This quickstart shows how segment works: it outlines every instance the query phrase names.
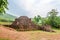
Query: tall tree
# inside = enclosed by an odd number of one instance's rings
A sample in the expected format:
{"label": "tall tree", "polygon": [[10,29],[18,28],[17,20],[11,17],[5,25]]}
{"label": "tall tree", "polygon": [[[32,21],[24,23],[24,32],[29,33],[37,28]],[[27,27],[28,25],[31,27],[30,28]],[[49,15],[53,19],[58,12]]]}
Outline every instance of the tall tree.
{"label": "tall tree", "polygon": [[8,1],[6,0],[0,0],[0,14],[2,14],[6,13],[5,9],[8,9],[7,4],[8,6]]}
{"label": "tall tree", "polygon": [[48,14],[49,17],[50,25],[53,26],[55,25],[54,20],[58,13],[55,9],[52,9],[49,13],[48,11],[49,16]]}

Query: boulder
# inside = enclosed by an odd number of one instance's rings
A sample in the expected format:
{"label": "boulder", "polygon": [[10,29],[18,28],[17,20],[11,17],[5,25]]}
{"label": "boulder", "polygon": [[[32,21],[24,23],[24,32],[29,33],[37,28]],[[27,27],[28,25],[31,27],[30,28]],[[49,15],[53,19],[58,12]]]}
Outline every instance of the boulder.
{"label": "boulder", "polygon": [[11,26],[16,29],[23,30],[23,31],[26,30],[35,30],[39,28],[31,21],[31,19],[26,16],[22,16],[16,19],[15,20],[12,24]]}
{"label": "boulder", "polygon": [[41,30],[49,32],[56,32],[53,30],[52,29],[50,25],[44,25],[42,26],[41,26],[39,30]]}
{"label": "boulder", "polygon": [[11,27],[17,29],[21,31],[30,30],[41,30],[49,32],[55,32],[52,30],[50,25],[45,25],[40,27],[39,25],[34,24],[31,20],[31,19],[26,16],[22,16],[20,17],[15,19],[15,20],[11,25]]}

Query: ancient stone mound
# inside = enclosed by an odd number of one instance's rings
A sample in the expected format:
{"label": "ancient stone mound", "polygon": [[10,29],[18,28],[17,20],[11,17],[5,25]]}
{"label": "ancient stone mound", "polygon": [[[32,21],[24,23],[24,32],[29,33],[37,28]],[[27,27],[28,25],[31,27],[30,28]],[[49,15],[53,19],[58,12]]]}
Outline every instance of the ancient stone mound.
{"label": "ancient stone mound", "polygon": [[50,31],[48,32],[52,31],[51,28],[52,27],[44,26],[41,27],[35,24],[31,21],[31,19],[26,16],[22,16],[16,19],[15,20],[12,24],[11,27],[17,29],[22,30],[20,31],[29,30],[39,30]]}
{"label": "ancient stone mound", "polygon": [[12,27],[16,29],[16,28],[20,30],[35,30],[39,28],[37,27],[36,26],[31,20],[31,19],[26,16],[22,16],[16,19],[15,20],[12,24]]}
{"label": "ancient stone mound", "polygon": [[52,29],[50,25],[43,25],[45,26],[41,26],[40,29],[41,30],[49,32],[56,32],[53,30]]}

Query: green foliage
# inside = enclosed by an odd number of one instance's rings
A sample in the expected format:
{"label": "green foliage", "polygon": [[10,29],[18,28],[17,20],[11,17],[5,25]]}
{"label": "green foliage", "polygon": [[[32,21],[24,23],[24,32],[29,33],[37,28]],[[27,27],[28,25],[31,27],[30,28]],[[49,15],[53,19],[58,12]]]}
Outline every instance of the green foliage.
{"label": "green foliage", "polygon": [[46,24],[50,25],[55,28],[60,28],[60,16],[57,16],[58,12],[54,9],[53,9],[49,12],[48,13],[49,15],[47,17],[45,21],[45,25]]}
{"label": "green foliage", "polygon": [[60,28],[60,16],[56,16],[58,17],[55,17],[54,22],[54,27],[59,28]]}
{"label": "green foliage", "polygon": [[49,13],[48,11],[49,16],[48,14],[48,20],[50,25],[53,26],[55,25],[55,21],[54,21],[57,16],[58,12],[54,9],[52,9]]}
{"label": "green foliage", "polygon": [[41,19],[40,15],[36,15],[38,16],[35,16],[32,20],[35,24],[40,25],[42,25],[42,17]]}
{"label": "green foliage", "polygon": [[55,28],[60,28],[60,16],[57,16],[58,12],[54,9],[53,9],[49,12],[48,13],[48,14],[46,18],[42,18],[41,16],[37,15],[37,17],[35,16],[32,21],[38,25],[47,25],[45,24],[50,25]]}
{"label": "green foliage", "polygon": [[5,9],[9,9],[7,7],[8,4],[8,1],[6,0],[0,0],[0,14],[2,14],[6,13],[5,10]]}

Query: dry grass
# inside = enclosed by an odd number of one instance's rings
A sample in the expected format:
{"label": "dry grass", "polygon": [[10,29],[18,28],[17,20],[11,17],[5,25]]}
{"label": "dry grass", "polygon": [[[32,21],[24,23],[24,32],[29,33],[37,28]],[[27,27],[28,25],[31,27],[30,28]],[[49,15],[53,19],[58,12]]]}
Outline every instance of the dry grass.
{"label": "dry grass", "polygon": [[33,31],[23,31],[17,32],[16,30],[8,29],[5,27],[0,27],[0,38],[7,38],[11,40],[60,40],[60,30],[55,30],[56,32],[55,33],[51,32],[39,31],[41,30]]}

